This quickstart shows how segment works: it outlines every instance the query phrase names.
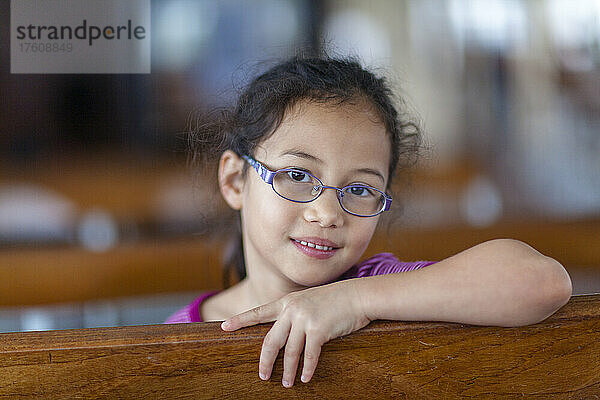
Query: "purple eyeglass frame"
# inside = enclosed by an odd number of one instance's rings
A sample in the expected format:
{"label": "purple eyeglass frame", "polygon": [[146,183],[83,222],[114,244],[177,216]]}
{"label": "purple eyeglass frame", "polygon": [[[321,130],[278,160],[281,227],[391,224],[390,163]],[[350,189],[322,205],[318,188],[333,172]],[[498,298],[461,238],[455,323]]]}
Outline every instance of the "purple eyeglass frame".
{"label": "purple eyeglass frame", "polygon": [[[263,181],[270,185],[275,193],[279,196],[289,201],[300,203],[306,203],[314,201],[323,193],[324,189],[335,189],[338,193],[337,198],[342,209],[352,215],[360,217],[371,217],[376,216],[385,211],[389,211],[392,201],[392,197],[378,189],[370,186],[361,184],[359,185],[355,184],[346,186],[342,188],[324,185],[320,179],[313,175],[305,171],[300,171],[316,179],[319,183],[320,192],[316,197],[310,200],[304,201],[293,200],[283,196],[277,192],[273,186],[273,180],[276,173],[284,171],[292,171],[297,169],[290,168],[282,169],[274,171],[269,169],[259,162],[251,157],[246,155],[241,155],[256,171]],[[343,197],[343,190],[354,186],[367,187],[380,193],[384,196],[385,202],[381,210],[374,214],[370,215],[361,215],[351,212],[344,208],[341,201],[341,197]]]}

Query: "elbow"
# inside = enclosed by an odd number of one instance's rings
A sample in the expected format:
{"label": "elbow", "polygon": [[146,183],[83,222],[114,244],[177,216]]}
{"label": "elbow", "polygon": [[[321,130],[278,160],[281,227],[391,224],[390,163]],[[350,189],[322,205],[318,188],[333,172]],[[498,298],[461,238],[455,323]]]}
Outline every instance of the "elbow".
{"label": "elbow", "polygon": [[572,295],[572,282],[568,273],[564,267],[557,261],[549,257],[544,257],[546,258],[543,269],[543,273],[546,278],[541,281],[544,282],[541,302],[546,306],[549,311],[548,317],[567,303],[570,299]]}
{"label": "elbow", "polygon": [[530,306],[531,313],[529,316],[530,320],[527,324],[539,323],[552,315],[566,304],[570,300],[572,293],[572,283],[569,275],[565,268],[557,261],[549,257],[543,256],[543,258],[536,261],[537,267],[529,285],[530,289],[534,295],[530,297],[532,303]]}
{"label": "elbow", "polygon": [[520,300],[514,304],[512,322],[506,323],[503,326],[523,326],[541,322],[556,312],[570,300],[572,293],[572,283],[569,275],[565,268],[556,260],[542,254],[527,244],[517,240],[507,239],[502,239],[497,241],[499,245],[504,246],[505,254],[512,254],[511,261],[518,268],[514,271],[515,297]]}

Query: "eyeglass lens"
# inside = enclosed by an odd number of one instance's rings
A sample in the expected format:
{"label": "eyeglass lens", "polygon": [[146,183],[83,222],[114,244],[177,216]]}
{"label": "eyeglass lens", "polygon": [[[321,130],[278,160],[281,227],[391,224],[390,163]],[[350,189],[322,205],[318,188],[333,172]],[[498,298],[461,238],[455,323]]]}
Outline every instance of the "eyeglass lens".
{"label": "eyeglass lens", "polygon": [[[310,175],[301,171],[295,170],[288,170],[286,171],[280,171],[273,177],[273,187],[276,192],[283,197],[293,201],[306,202],[313,200],[319,195],[321,191],[320,182]],[[381,211],[385,203],[385,199],[382,193],[366,186],[360,185],[353,185],[345,188],[340,201],[345,210],[358,215],[370,216]]]}

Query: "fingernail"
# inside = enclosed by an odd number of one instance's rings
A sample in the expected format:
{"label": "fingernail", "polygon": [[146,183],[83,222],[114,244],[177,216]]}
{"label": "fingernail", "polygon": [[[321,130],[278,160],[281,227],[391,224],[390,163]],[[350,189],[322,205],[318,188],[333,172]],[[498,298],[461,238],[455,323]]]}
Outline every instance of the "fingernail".
{"label": "fingernail", "polygon": [[230,327],[230,323],[229,321],[225,321],[221,324],[221,328],[224,329],[226,329]]}
{"label": "fingernail", "polygon": [[291,385],[288,381],[284,380],[282,380],[282,382],[283,386],[287,388],[287,387],[291,387]]}
{"label": "fingernail", "polygon": [[265,380],[267,379],[266,375],[262,372],[259,372],[259,375],[260,379]]}
{"label": "fingernail", "polygon": [[301,380],[303,383],[307,383],[308,382],[308,378],[304,375],[301,376]]}

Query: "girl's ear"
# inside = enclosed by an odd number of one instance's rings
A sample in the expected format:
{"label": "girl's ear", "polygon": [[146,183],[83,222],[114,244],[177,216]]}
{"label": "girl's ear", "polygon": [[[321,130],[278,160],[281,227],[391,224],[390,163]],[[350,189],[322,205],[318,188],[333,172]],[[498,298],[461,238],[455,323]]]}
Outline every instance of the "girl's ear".
{"label": "girl's ear", "polygon": [[232,209],[240,210],[242,206],[242,192],[244,183],[242,174],[244,162],[244,160],[231,150],[226,150],[221,156],[219,163],[218,177],[220,190],[225,200]]}

